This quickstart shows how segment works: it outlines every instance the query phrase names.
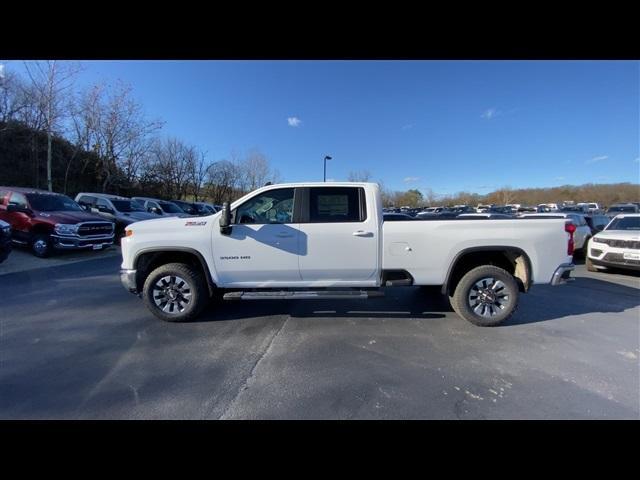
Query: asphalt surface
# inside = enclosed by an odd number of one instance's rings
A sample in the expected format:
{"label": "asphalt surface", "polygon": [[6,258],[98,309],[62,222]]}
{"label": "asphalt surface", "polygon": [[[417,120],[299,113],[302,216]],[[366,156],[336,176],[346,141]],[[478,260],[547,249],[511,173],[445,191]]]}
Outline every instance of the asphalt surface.
{"label": "asphalt surface", "polygon": [[151,316],[137,297],[126,293],[118,281],[119,258],[113,257],[0,275],[0,419],[548,419],[640,419],[640,275],[631,273],[590,273],[579,265],[575,283],[559,287],[538,286],[522,297],[519,310],[509,323],[495,328],[478,328],[456,316],[438,295],[415,288],[388,289],[386,298],[344,301],[259,301],[212,304],[198,321],[185,324],[164,323]]}

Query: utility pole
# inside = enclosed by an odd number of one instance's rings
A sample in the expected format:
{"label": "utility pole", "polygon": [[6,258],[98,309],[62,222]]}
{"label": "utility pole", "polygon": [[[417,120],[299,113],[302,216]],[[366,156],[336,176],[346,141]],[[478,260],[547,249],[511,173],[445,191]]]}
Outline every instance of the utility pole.
{"label": "utility pole", "polygon": [[326,161],[332,159],[332,157],[327,155],[327,156],[324,157],[324,177],[323,175],[324,180],[322,181],[326,182]]}

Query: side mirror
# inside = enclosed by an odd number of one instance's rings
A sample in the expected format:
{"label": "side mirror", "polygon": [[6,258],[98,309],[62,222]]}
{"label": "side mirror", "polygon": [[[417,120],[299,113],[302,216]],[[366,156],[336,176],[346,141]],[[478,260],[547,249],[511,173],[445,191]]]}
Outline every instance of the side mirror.
{"label": "side mirror", "polygon": [[156,207],[149,207],[148,210],[150,213],[154,213],[158,215],[162,215],[161,214],[160,210]]}
{"label": "side mirror", "polygon": [[231,224],[231,216],[230,205],[228,201],[223,203],[222,211],[219,223],[220,229],[221,234],[227,235],[231,233],[232,229]]}

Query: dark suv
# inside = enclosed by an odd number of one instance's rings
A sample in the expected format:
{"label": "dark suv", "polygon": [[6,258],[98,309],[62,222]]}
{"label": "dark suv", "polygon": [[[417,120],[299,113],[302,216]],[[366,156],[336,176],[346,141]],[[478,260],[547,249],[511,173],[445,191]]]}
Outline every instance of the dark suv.
{"label": "dark suv", "polygon": [[11,251],[11,226],[6,222],[0,220],[0,263],[7,259]]}
{"label": "dark suv", "polygon": [[114,224],[85,211],[73,200],[67,196],[46,191],[34,189],[13,187],[0,187],[0,218],[11,225],[13,242],[30,247],[33,254],[39,257],[46,257],[54,250],[66,250],[87,249],[100,250],[114,243]]}

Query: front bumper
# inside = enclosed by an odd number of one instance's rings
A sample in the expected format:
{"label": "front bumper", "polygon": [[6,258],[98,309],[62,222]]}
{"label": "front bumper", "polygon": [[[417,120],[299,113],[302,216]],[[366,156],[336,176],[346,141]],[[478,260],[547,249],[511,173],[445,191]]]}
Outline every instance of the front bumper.
{"label": "front bumper", "polygon": [[134,269],[121,269],[120,274],[121,282],[124,287],[128,291],[133,294],[138,294],[137,288],[136,275],[137,271]]}
{"label": "front bumper", "polygon": [[[77,236],[66,236],[51,234],[52,244],[55,249],[62,250],[97,249],[103,249],[114,244],[114,235],[85,238]],[[93,247],[97,245],[100,247]]]}
{"label": "front bumper", "polygon": [[575,265],[570,263],[565,264],[561,264],[555,271],[552,277],[551,281],[551,285],[554,286],[561,285],[571,281],[576,280],[570,276],[571,272],[575,269]]}
{"label": "front bumper", "polygon": [[626,248],[614,247],[598,242],[593,242],[593,239],[589,246],[588,257],[592,264],[599,266],[635,270],[640,270],[640,260],[636,259],[624,259],[625,253],[632,253],[637,255],[638,250]]}

